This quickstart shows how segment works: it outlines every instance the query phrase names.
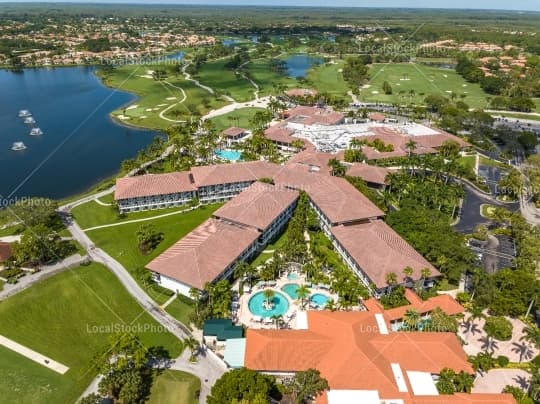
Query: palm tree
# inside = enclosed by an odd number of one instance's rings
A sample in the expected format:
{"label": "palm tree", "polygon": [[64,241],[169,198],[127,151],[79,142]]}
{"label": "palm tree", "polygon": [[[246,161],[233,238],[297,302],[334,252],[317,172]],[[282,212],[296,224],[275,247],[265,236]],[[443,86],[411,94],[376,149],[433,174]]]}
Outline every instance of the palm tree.
{"label": "palm tree", "polygon": [[298,297],[301,301],[301,305],[303,309],[304,307],[304,302],[305,298],[309,296],[310,292],[310,289],[305,285],[301,285],[297,288],[296,292],[298,296]]}
{"label": "palm tree", "polygon": [[421,317],[417,310],[413,309],[408,309],[405,313],[403,317],[403,321],[407,326],[409,330],[416,330],[420,322],[421,318]]}
{"label": "palm tree", "polygon": [[199,342],[193,337],[192,336],[185,338],[183,341],[184,347],[190,350],[190,359],[188,359],[192,362],[194,362],[197,360],[196,356],[200,347],[200,346]]}
{"label": "palm tree", "polygon": [[475,320],[480,319],[485,317],[483,313],[483,312],[482,308],[474,304],[470,310],[470,315],[466,321],[467,325],[467,329],[466,338],[468,340],[469,335],[474,326]]}
{"label": "palm tree", "polygon": [[283,322],[283,316],[280,314],[276,315],[272,315],[271,318],[273,321],[276,327],[278,330]]}
{"label": "palm tree", "polygon": [[405,282],[407,282],[412,279],[411,278],[414,272],[413,268],[409,266],[406,266],[403,270],[404,278]]}
{"label": "palm tree", "polygon": [[389,287],[389,288],[391,292],[392,287],[396,285],[397,283],[397,275],[393,272],[389,272],[386,276],[385,278],[386,282]]}
{"label": "palm tree", "polygon": [[424,288],[425,284],[425,280],[431,276],[432,272],[429,268],[424,268],[421,270],[422,282],[422,288]]}
{"label": "palm tree", "polygon": [[194,288],[190,288],[189,293],[190,297],[194,300],[195,304],[195,306],[196,316],[199,317],[199,305],[200,293],[198,289]]}
{"label": "palm tree", "polygon": [[454,379],[454,381],[456,392],[469,393],[470,393],[474,384],[474,380],[473,376],[470,375],[463,371],[458,372],[460,373],[455,374]]}
{"label": "palm tree", "polygon": [[275,295],[275,292],[271,289],[265,289],[263,293],[265,300],[267,306],[270,306],[272,300]]}
{"label": "palm tree", "polygon": [[520,339],[520,341],[525,341],[531,344],[537,348],[538,349],[540,349],[540,329],[534,326],[528,326],[523,329],[523,334]]}

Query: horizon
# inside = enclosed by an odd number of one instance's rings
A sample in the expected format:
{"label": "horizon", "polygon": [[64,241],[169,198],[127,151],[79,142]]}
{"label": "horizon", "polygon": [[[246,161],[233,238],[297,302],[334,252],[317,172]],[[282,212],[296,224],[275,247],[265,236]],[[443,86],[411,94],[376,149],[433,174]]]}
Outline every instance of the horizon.
{"label": "horizon", "polygon": [[31,0],[0,0],[0,4],[25,5],[67,4],[80,5],[87,4],[109,6],[109,5],[162,6],[239,7],[304,8],[311,8],[342,9],[346,8],[369,9],[390,9],[432,10],[473,11],[477,10],[486,11],[511,12],[540,12],[540,3],[533,0],[514,0],[512,8],[508,8],[508,3],[503,0],[455,0],[450,7],[446,1],[442,0],[379,0],[376,6],[365,0],[338,0],[330,5],[323,0],[297,0],[296,4],[292,5],[286,0],[276,0],[272,2],[268,0],[162,0],[155,1],[145,0],[43,0],[39,1]]}

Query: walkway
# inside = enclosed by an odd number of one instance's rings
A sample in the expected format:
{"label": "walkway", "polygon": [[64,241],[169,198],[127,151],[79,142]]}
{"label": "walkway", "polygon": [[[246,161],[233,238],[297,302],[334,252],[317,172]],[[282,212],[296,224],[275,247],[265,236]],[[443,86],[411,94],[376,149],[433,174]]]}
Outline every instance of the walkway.
{"label": "walkway", "polygon": [[81,231],[87,232],[93,230],[101,229],[111,227],[119,226],[127,224],[134,223],[142,222],[152,220],[188,212],[192,210],[196,209],[201,206],[200,203],[199,205],[191,207],[190,208],[164,214],[145,218],[137,219],[130,220],[117,223],[114,223],[96,226],[84,229]]}
{"label": "walkway", "polygon": [[112,203],[108,203],[102,202],[99,198],[95,198],[94,201],[98,204],[102,206],[110,206],[114,205]]}
{"label": "walkway", "polygon": [[493,369],[483,375],[476,378],[472,391],[474,393],[501,393],[505,386],[510,385],[526,390],[531,375],[526,371],[519,369]]}
{"label": "walkway", "polygon": [[160,112],[159,117],[164,120],[175,123],[183,123],[187,121],[183,120],[175,120],[165,117],[164,114],[173,108],[180,104],[184,103],[187,98],[187,96],[183,88],[174,85],[166,81],[163,81],[162,83],[169,86],[179,90],[182,93],[183,97],[180,101],[177,102],[172,104]]}
{"label": "walkway", "polygon": [[165,303],[160,306],[160,308],[164,310],[167,306],[171,304],[177,297],[176,293],[172,295]]}
{"label": "walkway", "polygon": [[270,96],[265,97],[254,100],[241,103],[235,102],[215,110],[211,111],[201,118],[203,120],[210,119],[219,116],[232,112],[238,109],[247,108],[261,108],[266,109],[270,101]]}
{"label": "walkway", "polygon": [[31,360],[56,372],[61,374],[65,374],[70,368],[52,359],[15,342],[5,337],[0,335],[0,345],[1,345],[13,351],[22,355]]}
{"label": "walkway", "polygon": [[76,254],[66,258],[60,262],[55,264],[41,267],[39,272],[27,275],[19,279],[16,284],[12,284],[6,283],[3,289],[0,293],[0,301],[20,292],[28,288],[34,284],[44,280],[65,270],[78,266],[87,260],[87,256],[83,256]]}

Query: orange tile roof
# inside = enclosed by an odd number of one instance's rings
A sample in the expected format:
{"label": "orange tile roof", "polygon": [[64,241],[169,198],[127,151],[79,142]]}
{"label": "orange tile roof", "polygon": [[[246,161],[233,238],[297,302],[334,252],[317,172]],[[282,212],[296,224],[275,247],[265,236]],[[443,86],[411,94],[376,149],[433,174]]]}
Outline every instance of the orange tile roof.
{"label": "orange tile roof", "polygon": [[243,162],[227,164],[221,164],[191,167],[191,172],[195,183],[197,187],[249,181],[255,181],[261,178],[271,178],[280,167],[276,165],[265,161],[251,161],[249,162]]}
{"label": "orange tile roof", "polygon": [[255,182],[233,199],[214,212],[214,217],[257,228],[258,230],[263,231],[274,222],[279,215],[295,202],[299,194],[298,192],[290,189],[260,182]]}
{"label": "orange tile roof", "polygon": [[376,217],[381,217],[385,214],[345,179],[309,172],[303,167],[294,164],[283,167],[274,178],[274,183],[305,191],[311,199],[330,221],[333,224],[356,221]]}
{"label": "orange tile roof", "polygon": [[291,89],[286,92],[287,95],[293,97],[298,97],[315,96],[317,95],[317,91],[313,89],[295,88]]}
{"label": "orange tile roof", "polygon": [[286,144],[290,144],[296,140],[302,140],[291,136],[294,134],[294,130],[290,129],[285,126],[278,124],[267,128],[264,132],[265,137],[275,142],[278,142]]}
{"label": "orange tile roof", "polygon": [[12,257],[13,253],[12,252],[11,244],[7,242],[0,242],[0,262],[3,262],[7,260]]}
{"label": "orange tile roof", "polygon": [[248,227],[230,224],[216,219],[209,219],[150,262],[146,267],[153,271],[177,280],[192,287],[203,289],[206,282],[212,282],[252,244],[256,241],[260,234],[257,230]]}
{"label": "orange tile roof", "polygon": [[193,183],[189,172],[175,172],[164,174],[150,174],[138,176],[119,178],[116,182],[116,187],[114,196],[116,200],[157,195],[164,195],[191,191],[195,191],[196,187]]}
{"label": "orange tile roof", "polygon": [[306,125],[312,125],[316,124],[323,125],[334,125],[340,123],[344,120],[344,114],[325,108],[306,106],[298,106],[284,112],[284,117],[291,122],[295,122],[302,123]]}
{"label": "orange tile roof", "polygon": [[398,276],[398,281],[405,267],[410,266],[413,270],[412,279],[421,279],[421,269],[429,268],[432,276],[440,275],[439,271],[434,267],[408,243],[385,223],[380,220],[374,220],[366,223],[338,226],[331,228],[331,233],[348,252],[375,285],[379,288],[387,287],[386,274],[393,272]]}
{"label": "orange tile roof", "polygon": [[413,333],[398,332],[385,335],[380,333],[374,313],[366,312],[356,312],[307,311],[309,330],[270,330],[248,329],[246,336],[245,366],[253,370],[291,372],[315,368],[328,380],[331,389],[344,389],[377,390],[383,398],[411,397],[406,393],[399,393],[390,363],[399,363],[405,374],[407,370],[437,373],[445,367],[451,368],[458,372],[462,370],[472,374],[473,370],[456,336],[451,333],[433,333],[429,332]]}
{"label": "orange tile roof", "polygon": [[347,166],[346,176],[358,177],[369,183],[385,185],[387,183],[386,179],[388,175],[392,171],[387,168],[383,167],[375,166],[363,163],[354,163]]}
{"label": "orange tile roof", "polygon": [[222,132],[223,135],[229,137],[235,137],[247,132],[247,129],[242,128],[238,127],[232,127],[228,128]]}
{"label": "orange tile roof", "polygon": [[[405,298],[411,303],[407,305],[385,310],[385,316],[391,321],[402,319],[407,311],[413,309],[422,314],[429,313],[438,307],[449,315],[456,315],[464,312],[465,311],[464,307],[457,302],[452,296],[445,294],[438,295],[430,298],[424,301],[417,296],[414,292],[409,289],[405,289]],[[402,274],[397,274],[398,278]]]}
{"label": "orange tile roof", "polygon": [[452,395],[428,396],[423,396],[414,397],[411,403],[414,404],[518,404],[511,394],[491,394],[475,393],[471,394],[461,393],[457,393]]}

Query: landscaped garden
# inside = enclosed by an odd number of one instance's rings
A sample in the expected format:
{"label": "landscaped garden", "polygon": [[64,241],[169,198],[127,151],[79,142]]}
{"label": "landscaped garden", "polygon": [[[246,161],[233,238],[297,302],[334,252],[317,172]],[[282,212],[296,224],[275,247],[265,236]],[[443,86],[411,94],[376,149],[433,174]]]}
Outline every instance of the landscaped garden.
{"label": "landscaped garden", "polygon": [[151,389],[148,404],[166,404],[170,403],[195,404],[199,402],[198,397],[198,393],[200,390],[200,381],[197,377],[185,372],[173,370],[166,370],[154,378]]}
{"label": "landscaped garden", "polygon": [[220,132],[232,126],[234,126],[249,129],[254,125],[250,122],[257,111],[265,111],[260,108],[242,108],[229,113],[212,118],[211,120],[214,124],[217,131]]}
{"label": "landscaped garden", "polygon": [[[89,231],[87,234],[96,245],[122,264],[132,275],[139,284],[158,304],[164,304],[173,293],[156,285],[149,281],[150,272],[144,268],[149,262],[210,217],[215,210],[219,208],[220,204],[213,205],[205,205],[189,212],[156,219],[150,222],[130,223]],[[162,234],[163,239],[154,249],[147,254],[141,253],[137,237],[137,231],[145,224],[151,223],[156,232]],[[155,213],[160,211],[151,211]]]}
{"label": "landscaped garden", "polygon": [[[66,374],[60,375],[4,348],[0,348],[0,395],[4,402],[28,402],[39,403],[74,402],[98,372],[94,367],[96,358],[121,328],[132,329],[146,347],[160,346],[167,350],[171,357],[177,357],[182,352],[182,344],[175,336],[165,330],[137,304],[111,272],[97,263],[67,271],[46,280],[2,302],[0,306],[0,334],[64,364],[70,368]],[[119,329],[110,329],[115,323]]]}

